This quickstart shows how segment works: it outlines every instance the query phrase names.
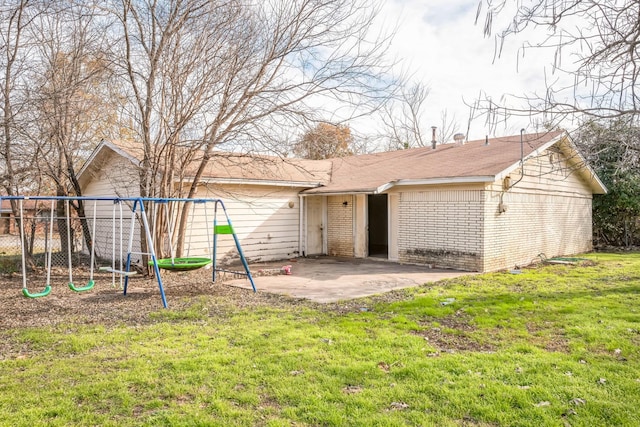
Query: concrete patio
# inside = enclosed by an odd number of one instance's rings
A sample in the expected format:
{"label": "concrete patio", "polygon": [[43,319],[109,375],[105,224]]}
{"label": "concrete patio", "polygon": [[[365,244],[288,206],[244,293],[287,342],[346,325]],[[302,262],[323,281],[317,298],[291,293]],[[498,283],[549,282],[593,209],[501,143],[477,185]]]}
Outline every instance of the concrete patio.
{"label": "concrete patio", "polygon": [[[442,269],[432,269],[422,266],[402,265],[385,261],[323,257],[301,258],[297,260],[250,266],[258,292],[266,292],[280,294],[321,303],[329,303],[380,294],[396,289],[415,287],[430,282],[467,275],[475,273]],[[227,285],[251,289],[251,284],[245,279],[227,281]],[[291,264],[291,275],[278,274],[280,268]]]}

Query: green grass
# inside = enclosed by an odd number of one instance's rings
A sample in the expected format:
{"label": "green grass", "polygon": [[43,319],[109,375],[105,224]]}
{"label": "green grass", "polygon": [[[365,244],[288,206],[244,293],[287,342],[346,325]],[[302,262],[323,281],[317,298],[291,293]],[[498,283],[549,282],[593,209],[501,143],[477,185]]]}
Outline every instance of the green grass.
{"label": "green grass", "polygon": [[310,304],[282,308],[268,307],[209,309],[221,302],[206,297],[194,298],[190,307],[182,311],[162,310],[153,314],[149,325],[74,325],[4,331],[0,337],[13,352],[0,361],[0,426],[108,425],[331,426],[353,425],[370,426],[640,426],[640,254],[590,254],[596,265],[576,266],[556,265],[524,270],[522,274],[496,273],[456,279],[396,293],[394,298],[372,298],[359,301],[360,310],[346,314]]}
{"label": "green grass", "polygon": [[0,252],[0,274],[8,274],[15,273],[21,271],[21,255],[17,254],[7,255],[6,252]]}

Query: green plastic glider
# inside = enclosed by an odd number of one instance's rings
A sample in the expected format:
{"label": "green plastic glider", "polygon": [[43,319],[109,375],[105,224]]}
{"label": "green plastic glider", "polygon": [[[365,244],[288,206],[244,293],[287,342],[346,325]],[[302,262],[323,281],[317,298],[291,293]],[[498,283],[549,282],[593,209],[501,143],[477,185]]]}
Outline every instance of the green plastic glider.
{"label": "green plastic glider", "polygon": [[[173,261],[170,257],[166,259],[158,259],[157,262],[158,267],[162,269],[178,271],[186,271],[198,269],[204,267],[212,262],[210,258],[174,258]],[[149,261],[149,265],[153,265],[153,261]]]}

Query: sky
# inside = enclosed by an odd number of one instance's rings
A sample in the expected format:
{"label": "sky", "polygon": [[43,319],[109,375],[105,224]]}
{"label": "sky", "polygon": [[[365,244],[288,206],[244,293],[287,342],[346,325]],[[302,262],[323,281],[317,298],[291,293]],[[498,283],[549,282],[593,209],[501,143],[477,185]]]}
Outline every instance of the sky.
{"label": "sky", "polygon": [[[520,95],[533,92],[545,94],[545,69],[549,73],[553,52],[536,49],[525,49],[523,59],[521,48],[523,41],[542,36],[541,30],[506,40],[502,56],[494,60],[494,37],[485,38],[483,34],[484,14],[482,14],[478,24],[474,24],[479,0],[385,0],[382,12],[382,25],[386,28],[398,27],[390,52],[399,60],[399,67],[414,79],[431,87],[423,120],[429,126],[439,126],[441,112],[446,109],[449,117],[454,115],[460,132],[467,134],[469,140],[484,138],[487,134],[493,136],[516,134],[523,128],[528,132],[535,132],[535,126],[530,120],[521,118],[511,120],[505,125],[490,129],[482,119],[472,121],[468,129],[469,107],[464,103],[472,105],[482,91],[495,100],[500,100],[504,94]],[[494,22],[494,28],[500,28],[512,15],[507,11]]]}

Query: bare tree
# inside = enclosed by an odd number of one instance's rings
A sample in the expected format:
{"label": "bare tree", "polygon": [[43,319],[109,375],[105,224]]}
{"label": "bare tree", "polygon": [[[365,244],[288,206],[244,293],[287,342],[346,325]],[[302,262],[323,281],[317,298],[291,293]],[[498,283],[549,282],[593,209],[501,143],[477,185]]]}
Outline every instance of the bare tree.
{"label": "bare tree", "polygon": [[624,117],[611,120],[593,120],[584,124],[575,135],[574,140],[583,153],[587,155],[590,163],[608,188],[607,196],[594,198],[593,205],[593,222],[594,244],[603,245],[629,246],[635,245],[640,234],[640,225],[637,220],[640,212],[640,128],[630,124]]}
{"label": "bare tree", "polygon": [[[432,143],[432,134],[431,130],[434,123],[425,123],[425,113],[426,101],[430,92],[430,88],[421,83],[416,83],[411,86],[400,89],[398,95],[382,109],[382,122],[386,131],[387,149],[393,150],[427,146]],[[449,118],[447,110],[442,110],[436,138],[439,143],[450,141],[458,126],[455,117]]]}
{"label": "bare tree", "polygon": [[636,174],[640,173],[640,127],[634,126],[631,121],[619,118],[611,120],[592,120],[583,124],[573,135],[574,140],[589,163],[598,171],[606,169],[608,174],[615,176],[630,173]]}
{"label": "bare tree", "polygon": [[38,152],[38,147],[31,146],[25,135],[25,129],[29,124],[29,109],[24,89],[26,84],[32,75],[29,66],[29,57],[33,49],[33,43],[29,41],[25,34],[39,12],[29,0],[16,1],[1,1],[0,6],[0,64],[2,71],[0,78],[0,132],[2,136],[2,146],[0,152],[0,183],[9,196],[17,194],[28,185],[34,174],[29,174]]}
{"label": "bare tree", "polygon": [[[511,11],[512,2],[505,0],[479,0],[476,22],[484,15],[484,34],[488,37],[494,34],[496,46],[496,57],[502,56],[505,41],[515,35],[531,30],[538,32],[544,31],[545,37],[535,43],[527,42],[517,51],[523,58],[525,51],[535,48],[553,48],[553,59],[549,70],[545,71],[546,89],[544,93],[517,94],[504,97],[497,101],[481,93],[480,102],[476,104],[478,116],[483,115],[491,127],[511,116],[527,116],[544,123],[553,125],[571,119],[609,119],[628,116],[636,123],[639,115],[638,78],[640,71],[638,55],[640,51],[638,17],[640,13],[640,3],[632,0],[619,1],[613,0],[529,0],[518,2],[516,11]],[[504,28],[494,28],[498,19],[507,14],[508,22]]]}
{"label": "bare tree", "polygon": [[[38,159],[41,173],[48,177],[57,196],[82,196],[81,188],[77,178],[77,171],[89,152],[109,133],[110,113],[113,109],[108,98],[104,96],[103,89],[109,76],[108,59],[105,50],[103,33],[96,22],[98,18],[91,7],[83,3],[76,4],[63,2],[49,8],[36,19],[30,29],[30,38],[36,45],[32,66],[40,73],[32,79],[29,92],[34,128],[31,138],[42,143],[42,152]],[[86,218],[84,202],[79,200],[71,203],[81,221],[85,242],[89,248],[93,243]],[[66,253],[65,201],[58,200],[56,208],[59,220],[58,228],[63,246],[62,253]]]}
{"label": "bare tree", "polygon": [[401,89],[398,96],[394,101],[387,104],[382,112],[382,121],[388,133],[388,149],[400,149],[424,146],[430,142],[428,130],[425,134],[422,122],[422,114],[425,102],[431,90],[420,82],[410,87]]}
{"label": "bare tree", "polygon": [[456,119],[455,113],[451,118],[447,109],[441,111],[440,118],[439,126],[437,128],[437,140],[441,143],[445,143],[452,142],[455,134],[459,132],[459,125]]}
{"label": "bare tree", "polygon": [[[358,115],[377,107],[391,85],[383,77],[388,70],[383,58],[388,39],[369,37],[379,6],[363,0],[330,0],[322,2],[303,0],[252,2],[237,0],[215,2],[196,0],[145,2],[113,0],[110,8],[120,24],[118,30],[113,32],[119,51],[121,68],[128,84],[129,112],[137,138],[143,143],[144,151],[140,179],[142,196],[175,195],[193,197],[215,149],[233,143],[235,149],[270,143],[274,139],[274,129],[295,128],[308,121],[319,121],[340,107]],[[190,204],[185,204],[178,218],[177,254],[181,254]]]}
{"label": "bare tree", "polygon": [[[0,149],[0,184],[9,196],[19,194],[27,188],[37,188],[40,184],[40,176],[33,173],[40,146],[33,145],[25,135],[29,122],[29,108],[24,89],[32,75],[29,65],[33,45],[26,36],[27,31],[40,12],[30,0],[20,1],[0,1],[0,67],[2,71],[0,75],[0,134],[2,138]],[[20,228],[22,219],[19,214],[17,202],[12,199],[11,204],[13,215]],[[27,264],[33,265],[32,253],[33,245],[27,245]]]}

